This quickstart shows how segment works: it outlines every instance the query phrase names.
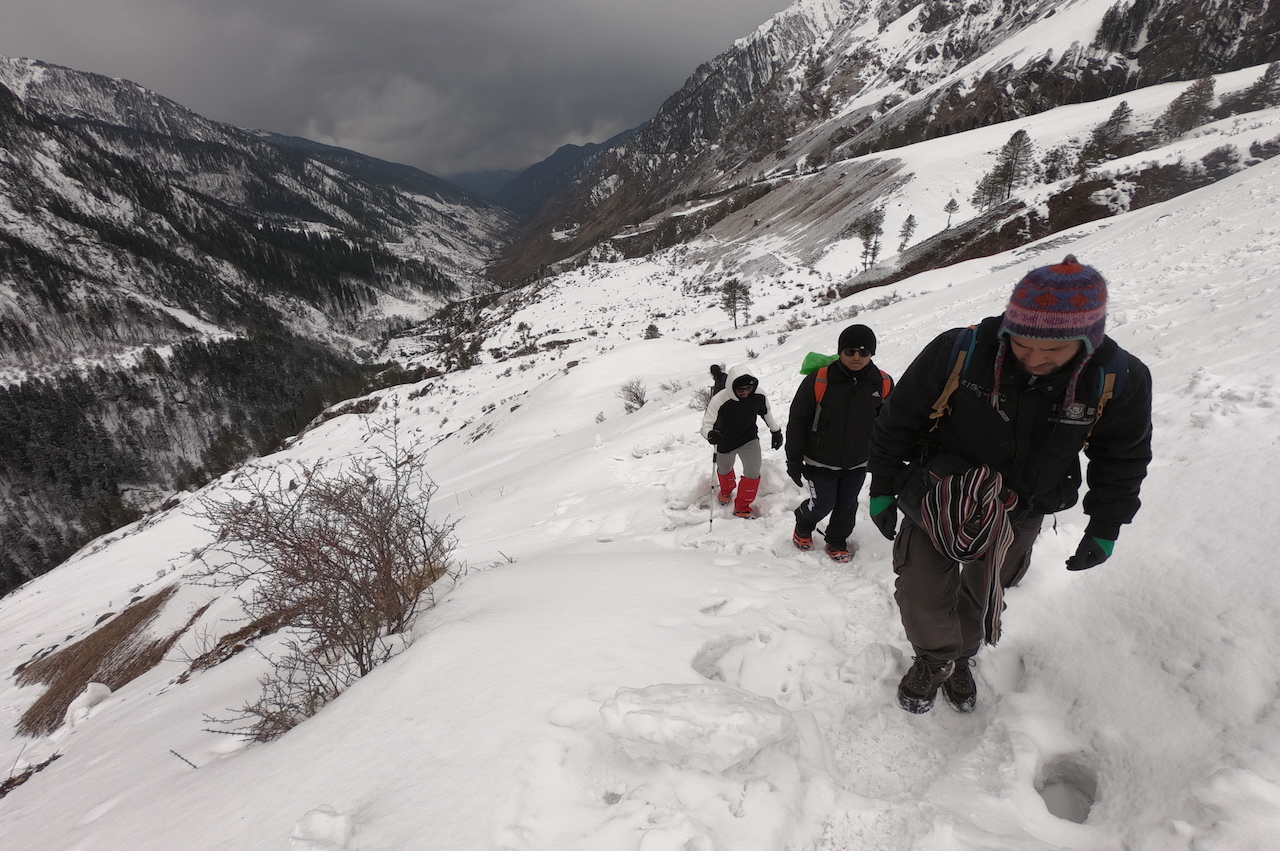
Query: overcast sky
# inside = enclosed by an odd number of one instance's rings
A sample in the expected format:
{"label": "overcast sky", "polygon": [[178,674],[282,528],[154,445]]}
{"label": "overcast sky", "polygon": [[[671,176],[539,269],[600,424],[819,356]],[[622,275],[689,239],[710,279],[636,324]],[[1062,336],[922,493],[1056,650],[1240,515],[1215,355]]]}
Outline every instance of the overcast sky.
{"label": "overcast sky", "polygon": [[38,59],[80,70],[127,78],[218,121],[305,137],[416,166],[439,175],[495,168],[521,169],[548,156],[561,144],[599,142],[650,117],[695,69],[789,5],[789,0],[320,0],[5,0],[0,18],[0,55]]}

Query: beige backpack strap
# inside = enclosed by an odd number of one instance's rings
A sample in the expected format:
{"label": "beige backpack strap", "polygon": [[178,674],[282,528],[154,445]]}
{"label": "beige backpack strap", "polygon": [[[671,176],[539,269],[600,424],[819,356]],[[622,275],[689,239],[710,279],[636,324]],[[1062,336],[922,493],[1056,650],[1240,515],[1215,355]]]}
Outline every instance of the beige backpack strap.
{"label": "beige backpack strap", "polygon": [[959,385],[961,375],[968,352],[966,348],[961,348],[951,372],[940,395],[934,404],[932,412],[929,414],[929,418],[934,421],[929,431],[935,431],[942,417],[950,412],[949,398]]}
{"label": "beige backpack strap", "polygon": [[1103,386],[1097,405],[1094,421],[1085,436],[1084,447],[1087,448],[1089,437],[1101,418],[1106,405],[1113,396],[1116,379],[1116,373],[1109,372],[1105,374]]}

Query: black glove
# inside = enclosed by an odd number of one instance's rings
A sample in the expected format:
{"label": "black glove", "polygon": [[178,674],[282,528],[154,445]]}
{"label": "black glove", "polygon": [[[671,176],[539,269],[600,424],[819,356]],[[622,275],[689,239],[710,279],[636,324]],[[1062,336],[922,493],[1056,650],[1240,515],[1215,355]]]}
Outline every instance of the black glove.
{"label": "black glove", "polygon": [[1105,562],[1109,557],[1116,542],[1085,534],[1082,539],[1075,554],[1066,560],[1066,566],[1068,570],[1076,571],[1088,569]]}
{"label": "black glove", "polygon": [[782,431],[773,431],[771,434],[771,448],[776,451],[782,447],[784,442]]}
{"label": "black glove", "polygon": [[720,441],[722,436],[718,430],[712,429],[707,433],[706,438],[709,443],[716,446]]}
{"label": "black glove", "polygon": [[786,466],[786,474],[800,487],[805,487],[802,480],[803,470],[802,464],[790,462]]}
{"label": "black glove", "polygon": [[894,540],[896,536],[896,529],[898,522],[898,512],[895,499],[892,495],[879,495],[871,498],[869,505],[870,516],[872,521],[883,536],[890,540]]}

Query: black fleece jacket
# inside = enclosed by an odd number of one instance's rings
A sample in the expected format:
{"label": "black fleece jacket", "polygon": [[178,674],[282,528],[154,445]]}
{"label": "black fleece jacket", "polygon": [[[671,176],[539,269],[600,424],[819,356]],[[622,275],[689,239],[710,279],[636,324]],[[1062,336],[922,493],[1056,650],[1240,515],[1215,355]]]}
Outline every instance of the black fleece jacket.
{"label": "black fleece jacket", "polygon": [[[1075,405],[1065,412],[1061,410],[1072,369],[1049,376],[1031,376],[1010,353],[1003,364],[998,408],[990,403],[1001,316],[986,318],[978,327],[975,349],[950,400],[951,410],[931,433],[929,415],[954,364],[954,344],[963,329],[953,329],[932,340],[907,369],[874,424],[868,469],[872,475],[871,495],[894,493],[893,480],[906,464],[936,450],[959,455],[973,465],[986,464],[1002,474],[1007,484],[1020,495],[1022,513],[1053,513],[1075,505],[1082,480],[1079,456],[1088,434],[1088,487],[1083,506],[1090,519],[1087,533],[1114,541],[1122,524],[1130,522],[1140,506],[1139,491],[1152,457],[1151,427],[1152,384],[1149,369],[1106,337],[1079,378]],[[1117,354],[1125,374],[1117,378],[1120,388],[1095,426],[1101,367]]]}
{"label": "black fleece jacket", "polygon": [[786,455],[788,465],[806,464],[812,467],[830,470],[849,470],[862,468],[867,462],[868,448],[874,422],[882,404],[883,375],[873,362],[855,374],[837,360],[827,369],[827,388],[818,413],[815,395],[816,372],[809,375],[802,381],[791,403],[786,433]]}

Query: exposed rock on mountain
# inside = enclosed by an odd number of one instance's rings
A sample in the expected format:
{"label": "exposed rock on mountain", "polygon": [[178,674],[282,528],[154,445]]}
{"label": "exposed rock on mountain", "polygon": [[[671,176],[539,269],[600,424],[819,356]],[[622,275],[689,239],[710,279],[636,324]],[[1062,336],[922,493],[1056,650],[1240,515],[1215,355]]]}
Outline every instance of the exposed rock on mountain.
{"label": "exposed rock on mountain", "polygon": [[0,375],[7,386],[0,401],[5,450],[0,455],[0,524],[7,542],[0,560],[0,591],[54,565],[85,541],[126,521],[177,487],[201,481],[278,444],[330,403],[367,390],[376,368],[360,364],[359,348],[456,297],[485,287],[480,269],[513,234],[516,217],[421,171],[307,141],[245,131],[206,119],[135,84],[31,61],[0,58]]}
{"label": "exposed rock on mountain", "polygon": [[[1265,0],[1226,5],[1210,0],[1143,0],[1113,4],[1108,0],[980,0],[964,3],[953,0],[801,0],[698,70],[636,135],[624,144],[594,153],[579,177],[546,204],[523,235],[493,268],[499,279],[522,280],[609,242],[630,256],[631,232],[659,230],[684,201],[734,196],[737,204],[756,203],[804,174],[849,171],[848,161],[867,154],[1038,113],[1066,103],[1096,100],[1149,85],[1234,70],[1280,59],[1280,2]],[[772,221],[794,231],[811,222],[811,209],[773,202]],[[849,209],[838,226],[849,226],[863,211]],[[686,221],[677,242],[697,234]]]}

